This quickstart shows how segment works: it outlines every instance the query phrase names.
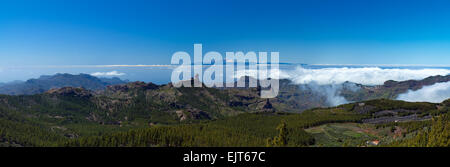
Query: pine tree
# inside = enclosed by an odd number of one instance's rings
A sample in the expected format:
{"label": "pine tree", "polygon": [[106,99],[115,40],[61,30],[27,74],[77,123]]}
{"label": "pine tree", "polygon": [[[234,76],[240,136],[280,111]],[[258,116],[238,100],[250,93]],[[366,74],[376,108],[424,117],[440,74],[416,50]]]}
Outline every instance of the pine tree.
{"label": "pine tree", "polygon": [[287,144],[287,134],[288,136],[287,129],[287,125],[285,121],[283,120],[277,127],[278,132],[279,132],[278,136],[276,136],[272,139],[267,139],[267,146],[271,146],[278,147],[286,146]]}

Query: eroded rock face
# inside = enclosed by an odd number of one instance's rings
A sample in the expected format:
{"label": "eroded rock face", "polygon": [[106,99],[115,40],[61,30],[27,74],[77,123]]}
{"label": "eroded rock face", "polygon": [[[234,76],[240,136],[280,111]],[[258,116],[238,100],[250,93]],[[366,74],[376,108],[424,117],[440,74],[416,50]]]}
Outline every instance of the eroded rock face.
{"label": "eroded rock face", "polygon": [[267,99],[267,100],[259,102],[257,106],[257,110],[260,112],[274,112],[276,111],[269,99]]}
{"label": "eroded rock face", "polygon": [[210,119],[210,117],[207,113],[197,109],[192,108],[188,108],[184,110],[179,110],[175,111],[180,121],[184,121],[190,119]]}
{"label": "eroded rock face", "polygon": [[73,96],[76,97],[91,97],[93,96],[93,92],[90,91],[83,88],[82,88],[64,87],[62,88],[55,88],[48,91],[45,93],[52,95]]}
{"label": "eroded rock face", "polygon": [[124,99],[131,98],[138,96],[140,94],[145,94],[151,91],[156,90],[160,88],[161,87],[157,85],[152,83],[138,82],[131,82],[126,84],[116,85],[107,86],[105,90],[103,91],[99,91],[98,93],[105,96]]}
{"label": "eroded rock face", "polygon": [[183,110],[177,110],[176,113],[180,121],[182,121],[186,120],[188,116],[186,116],[188,115],[184,113]]}

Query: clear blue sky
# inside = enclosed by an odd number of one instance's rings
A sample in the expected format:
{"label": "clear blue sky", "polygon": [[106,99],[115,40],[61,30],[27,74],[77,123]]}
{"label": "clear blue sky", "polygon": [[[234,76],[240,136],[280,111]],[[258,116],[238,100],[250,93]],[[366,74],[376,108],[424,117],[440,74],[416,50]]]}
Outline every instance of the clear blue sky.
{"label": "clear blue sky", "polygon": [[109,64],[168,64],[173,53],[177,51],[191,51],[194,43],[202,43],[205,51],[279,51],[281,62],[320,64],[450,64],[450,1],[378,0],[307,0],[298,2],[278,0],[271,1],[213,0],[198,1],[192,0],[187,1],[165,0],[157,1],[145,0],[141,1],[127,0],[120,1],[112,0],[28,0],[0,0],[0,66],[29,65],[86,65]]}

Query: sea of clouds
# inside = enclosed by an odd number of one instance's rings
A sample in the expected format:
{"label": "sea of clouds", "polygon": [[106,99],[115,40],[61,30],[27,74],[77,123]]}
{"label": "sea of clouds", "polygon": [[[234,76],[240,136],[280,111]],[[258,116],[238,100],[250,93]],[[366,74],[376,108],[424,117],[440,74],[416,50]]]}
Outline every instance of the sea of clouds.
{"label": "sea of clouds", "polygon": [[[288,79],[292,81],[292,83],[299,85],[301,89],[307,89],[312,91],[319,95],[326,97],[329,105],[332,106],[348,103],[346,99],[340,95],[340,93],[344,87],[349,88],[354,91],[359,90],[355,84],[372,85],[382,85],[385,81],[392,80],[396,81],[415,80],[420,80],[430,76],[442,75],[443,76],[450,74],[450,69],[428,68],[418,69],[396,68],[362,67],[346,67],[324,68],[319,68],[313,69],[299,66],[293,69],[273,70],[269,73],[268,77],[276,79]],[[438,84],[415,91],[411,91],[407,93],[400,95],[398,99],[409,101],[417,101],[438,102],[450,98],[450,90],[449,83],[444,84]],[[257,71],[255,70],[245,71],[238,71],[236,76],[239,78],[243,76],[248,76],[257,77]]]}
{"label": "sea of clouds", "polygon": [[309,69],[301,67],[298,67],[293,70],[287,71],[283,71],[281,76],[286,77],[292,81],[297,84],[303,84],[316,83],[321,85],[334,84],[340,84],[346,82],[346,81],[366,85],[382,85],[385,81],[390,80],[399,81],[412,80],[418,80],[423,79],[430,76],[441,75],[446,75],[450,74],[450,70],[446,69],[405,69],[395,68],[385,69],[377,67],[372,67],[350,68],[346,67],[336,68],[331,68]]}
{"label": "sea of clouds", "polygon": [[[341,84],[345,82],[351,82],[366,85],[381,85],[388,80],[400,81],[411,80],[420,80],[430,76],[442,75],[444,76],[450,74],[450,69],[438,69],[436,68],[420,69],[392,68],[366,67],[357,67],[319,68],[315,69],[307,68],[303,68],[301,65],[293,69],[289,69],[271,70],[268,75],[268,77],[276,79],[288,79],[292,81],[296,84],[308,84],[313,83],[321,85],[337,84]],[[245,71],[237,71],[236,78],[244,76],[256,77],[259,71],[255,70],[247,70]]]}
{"label": "sea of clouds", "polygon": [[400,100],[408,101],[413,102],[427,102],[440,103],[444,101],[445,100],[450,98],[450,82],[445,82],[443,83],[437,83],[433,85],[427,86],[425,86],[421,89],[414,91],[411,90],[406,93],[402,94],[399,95],[397,99]]}

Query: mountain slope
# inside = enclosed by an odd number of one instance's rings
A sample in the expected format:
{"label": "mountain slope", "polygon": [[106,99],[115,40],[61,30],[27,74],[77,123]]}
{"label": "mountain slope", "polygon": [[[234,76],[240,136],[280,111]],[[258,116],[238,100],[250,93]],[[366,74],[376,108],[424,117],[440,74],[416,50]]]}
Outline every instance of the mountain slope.
{"label": "mountain slope", "polygon": [[118,78],[99,78],[86,74],[73,75],[71,74],[58,74],[50,76],[41,76],[40,78],[27,80],[26,82],[5,84],[0,87],[0,94],[17,95],[24,95],[39,94],[54,88],[69,87],[82,87],[91,90],[100,90],[106,88],[107,85],[123,84],[127,81],[123,81]]}
{"label": "mountain slope", "polygon": [[[335,139],[338,145],[328,145],[331,146],[370,146],[364,139],[377,141],[383,139],[384,143],[396,137],[397,133],[389,133],[383,134],[386,130],[381,129],[395,129],[397,125],[405,128],[409,125],[419,126],[418,128],[410,129],[405,135],[429,126],[428,124],[420,124],[422,121],[409,120],[400,125],[398,122],[391,121],[394,125],[380,124],[387,127],[379,127],[383,133],[377,133],[376,135],[363,138],[359,136],[363,134],[364,128],[355,129],[356,126],[363,127],[376,127],[378,124],[373,124],[364,123],[364,120],[370,119],[378,117],[377,113],[393,110],[410,115],[410,111],[419,111],[427,115],[441,116],[442,114],[433,112],[436,110],[444,113],[448,113],[448,108],[439,108],[435,106],[442,106],[445,104],[419,103],[410,103],[406,102],[382,99],[363,102],[368,108],[364,109],[358,108],[363,106],[359,103],[354,103],[331,108],[324,108],[308,110],[300,114],[286,113],[260,113],[242,114],[235,116],[208,122],[183,125],[161,126],[153,126],[149,128],[141,129],[137,129],[126,132],[115,133],[101,136],[83,137],[76,139],[69,140],[62,146],[105,146],[109,147],[132,146],[166,146],[173,147],[200,146],[204,147],[219,146],[266,146],[268,140],[277,134],[276,128],[282,121],[287,124],[285,137],[287,142],[282,146],[308,146],[312,145],[327,146],[327,145],[310,133],[303,130],[304,129],[323,125],[351,123],[349,127],[351,131],[346,131],[343,138]],[[329,133],[338,134],[340,131],[330,130]],[[447,138],[445,142],[449,142]]]}
{"label": "mountain slope", "polygon": [[329,107],[337,105],[329,102],[335,101],[339,101],[339,104],[384,98],[387,99],[396,99],[399,94],[405,93],[409,90],[418,90],[425,86],[432,85],[438,83],[450,81],[450,75],[445,76],[433,76],[420,80],[411,80],[398,82],[396,81],[387,81],[382,85],[370,86],[347,82],[342,84],[333,85],[299,84],[301,85],[294,84],[290,81],[285,79],[280,80],[280,90],[277,98],[280,103],[285,104],[292,107],[284,108],[284,111],[301,111],[318,107]]}
{"label": "mountain slope", "polygon": [[[63,144],[69,146],[91,146],[100,140],[109,139],[117,143],[101,143],[102,146],[144,146],[264,146],[266,139],[276,135],[276,126],[283,120],[287,121],[288,127],[292,132],[289,146],[302,146],[311,145],[314,139],[302,129],[332,123],[354,123],[358,125],[381,125],[400,122],[419,122],[448,112],[450,99],[440,104],[428,103],[411,103],[400,101],[384,99],[378,99],[342,105],[336,107],[308,109],[309,102],[315,102],[314,98],[286,80],[281,80],[281,91],[279,97],[271,99],[259,99],[259,88],[230,88],[222,89],[202,87],[198,88],[175,88],[170,83],[166,85],[157,85],[152,83],[136,82],[118,85],[110,85],[103,89],[95,91],[82,88],[67,87],[55,88],[40,94],[13,96],[0,94],[0,145],[15,146],[51,146]],[[129,137],[134,135],[143,136],[155,136],[148,141],[144,138],[139,141],[128,141]],[[289,95],[294,95],[310,101],[299,101],[294,98],[285,98]],[[317,106],[323,105],[320,101],[316,101]],[[303,110],[297,107],[305,104]],[[353,144],[359,143],[351,138]],[[69,140],[73,138],[80,138],[80,140]],[[429,126],[426,124],[417,124],[421,126]],[[302,114],[286,113],[291,112],[301,113]],[[112,134],[114,139],[106,134]],[[125,145],[121,142],[130,143]],[[196,82],[193,80],[185,82]]]}
{"label": "mountain slope", "polygon": [[436,76],[431,76],[426,78],[422,80],[415,80],[399,81],[401,82],[395,81],[386,81],[383,85],[371,86],[358,85],[361,89],[354,91],[345,90],[340,94],[350,101],[360,101],[374,99],[384,98],[391,99],[395,99],[400,94],[405,93],[409,90],[417,90],[422,88],[426,86],[432,85],[437,83],[448,82],[450,81],[450,75],[445,76]]}

